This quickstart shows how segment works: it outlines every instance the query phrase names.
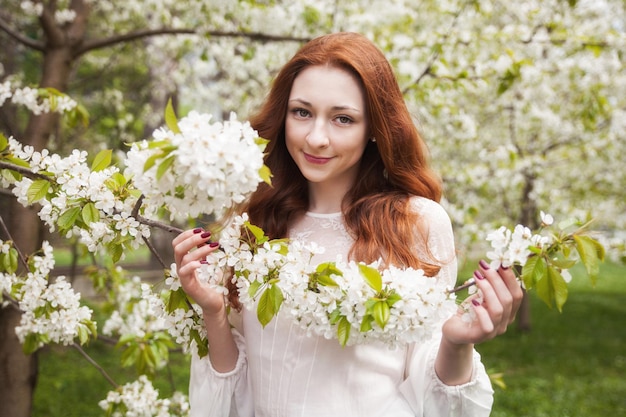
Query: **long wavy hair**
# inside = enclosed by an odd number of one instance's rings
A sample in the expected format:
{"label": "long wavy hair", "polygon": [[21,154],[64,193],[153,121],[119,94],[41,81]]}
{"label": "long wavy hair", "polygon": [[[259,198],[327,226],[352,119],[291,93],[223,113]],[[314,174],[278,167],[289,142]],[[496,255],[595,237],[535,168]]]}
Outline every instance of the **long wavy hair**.
{"label": "long wavy hair", "polygon": [[342,211],[347,229],[355,239],[349,254],[350,258],[358,261],[371,262],[380,258],[388,265],[421,268],[429,275],[435,275],[441,267],[435,259],[420,259],[415,252],[416,244],[426,248],[427,227],[410,206],[410,196],[421,196],[436,201],[441,199],[441,182],[429,167],[426,147],[418,132],[404,101],[392,68],[383,53],[364,36],[354,33],[335,33],[314,39],[303,46],[278,74],[260,111],[251,118],[252,127],[258,131],[260,136],[270,140],[266,150],[266,163],[273,174],[272,187],[262,183],[244,206],[253,224],[260,225],[271,238],[285,237],[291,223],[306,211],[309,205],[307,181],[301,173],[288,152],[285,141],[285,122],[289,97],[294,80],[302,70],[310,66],[327,65],[343,69],[355,75],[361,84],[365,99],[369,133],[376,140],[368,142],[361,160],[355,184],[342,200]]}

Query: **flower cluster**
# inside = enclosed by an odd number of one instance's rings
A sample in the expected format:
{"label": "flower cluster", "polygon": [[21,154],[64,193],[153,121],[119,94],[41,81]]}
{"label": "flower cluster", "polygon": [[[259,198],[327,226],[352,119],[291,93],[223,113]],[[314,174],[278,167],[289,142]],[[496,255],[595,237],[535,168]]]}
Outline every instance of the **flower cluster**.
{"label": "flower cluster", "polygon": [[68,96],[53,89],[24,87],[17,87],[7,80],[0,84],[0,106],[2,106],[7,99],[11,98],[12,103],[18,105],[22,105],[36,115],[52,112],[64,113],[71,112],[77,108],[77,102]]}
{"label": "flower cluster", "polygon": [[486,240],[492,245],[492,250],[487,252],[486,256],[491,260],[491,267],[496,270],[501,266],[506,267],[510,267],[514,265],[524,266],[531,253],[531,248],[536,247],[540,248],[550,244],[550,238],[539,234],[533,234],[529,228],[518,224],[512,231],[506,227],[502,226],[496,230],[488,234]]}
{"label": "flower cluster", "polygon": [[[491,261],[491,267],[496,269],[500,267],[514,267],[524,288],[528,290],[536,287],[538,296],[551,308],[554,304],[560,312],[566,300],[568,292],[567,285],[572,279],[569,269],[581,261],[593,283],[599,274],[599,263],[604,260],[605,250],[602,244],[587,232],[588,223],[582,224],[574,220],[567,220],[554,227],[554,220],[551,215],[541,212],[541,229],[536,235],[527,227],[518,224],[513,230],[502,227],[488,234],[487,238],[493,249],[486,254]],[[542,233],[556,229],[547,235]]]}
{"label": "flower cluster", "polygon": [[173,116],[167,119],[169,127],[157,129],[153,134],[153,140],[134,143],[128,153],[126,163],[135,185],[144,195],[146,204],[157,207],[163,206],[170,211],[172,217],[196,217],[202,214],[217,213],[235,203],[239,203],[264,180],[269,181],[269,172],[263,164],[263,153],[266,143],[248,123],[238,122],[233,112],[229,121],[219,122],[212,122],[212,115],[193,111],[177,122]]}
{"label": "flower cluster", "polygon": [[[19,202],[25,206],[36,203],[41,205],[38,215],[52,232],[57,228],[67,237],[78,236],[91,252],[106,250],[113,252],[108,245],[123,243],[137,249],[143,242],[143,238],[150,237],[150,230],[148,226],[141,224],[131,214],[138,199],[127,189],[127,182],[116,167],[108,166],[96,167],[87,165],[87,152],[75,150],[67,157],[51,154],[46,150],[38,152],[31,146],[24,146],[14,138],[8,138],[8,151],[14,160],[21,161],[34,174],[40,176],[33,179],[23,176],[17,177],[14,182],[12,191]],[[119,250],[119,258],[124,254]]]}
{"label": "flower cluster", "polygon": [[[378,262],[369,265],[353,262],[344,262],[339,258],[334,262],[312,265],[310,259],[322,249],[313,244],[282,240],[268,241],[260,229],[248,222],[247,214],[236,217],[222,232],[220,242],[222,250],[213,252],[207,258],[208,262],[200,267],[197,273],[198,279],[208,282],[225,294],[224,278],[231,276],[237,287],[240,302],[248,309],[256,309],[258,318],[262,325],[266,325],[279,313],[303,328],[308,334],[338,339],[342,345],[379,341],[391,345],[428,340],[457,309],[456,300],[441,281],[425,276],[423,271],[410,268],[403,269],[391,267],[380,271]],[[176,281],[171,280],[172,288],[177,288]]]}
{"label": "flower cluster", "polygon": [[152,289],[150,285],[142,281],[136,276],[131,279],[121,284],[116,293],[116,308],[105,322],[102,331],[103,335],[111,335],[115,334],[124,335],[133,335],[140,338],[145,337],[147,333],[154,333],[166,330],[166,325],[161,313],[162,309],[162,301],[159,297]]}
{"label": "flower cluster", "polygon": [[106,399],[99,402],[99,406],[108,413],[106,414],[113,417],[130,416],[144,416],[167,417],[173,416],[182,417],[189,415],[189,404],[186,397],[179,392],[175,392],[172,398],[168,399],[160,399],[158,390],[154,388],[151,382],[145,375],[141,375],[136,381],[124,385],[114,391],[110,391],[107,395]]}
{"label": "flower cluster", "polygon": [[208,352],[208,347],[206,339],[206,330],[202,316],[201,308],[196,304],[190,302],[180,285],[180,281],[177,272],[176,264],[173,263],[165,281],[166,291],[165,301],[155,306],[154,311],[162,316],[165,322],[165,326],[168,332],[175,342],[181,346],[184,352],[189,352],[192,348],[201,356],[205,356]]}
{"label": "flower cluster", "polygon": [[[15,329],[16,333],[26,352],[30,353],[47,343],[58,343],[69,345],[78,337],[82,344],[87,341],[90,335],[96,334],[95,324],[91,319],[92,310],[87,307],[80,305],[80,294],[75,293],[71,285],[61,276],[56,278],[55,282],[49,282],[48,276],[54,265],[53,251],[52,246],[45,240],[41,248],[42,254],[30,257],[30,271],[23,278],[15,274],[15,265],[11,265],[0,274],[0,288],[18,302],[18,308],[22,311],[20,323]],[[0,241],[4,257],[10,252],[10,246],[5,242]]]}

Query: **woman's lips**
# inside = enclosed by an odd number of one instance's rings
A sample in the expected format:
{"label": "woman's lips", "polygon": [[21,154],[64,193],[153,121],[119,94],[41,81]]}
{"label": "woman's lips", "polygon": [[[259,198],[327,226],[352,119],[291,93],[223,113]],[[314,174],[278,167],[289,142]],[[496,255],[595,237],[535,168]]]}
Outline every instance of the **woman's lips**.
{"label": "woman's lips", "polygon": [[319,157],[304,153],[304,156],[307,161],[314,164],[324,164],[331,160],[333,158],[325,157]]}

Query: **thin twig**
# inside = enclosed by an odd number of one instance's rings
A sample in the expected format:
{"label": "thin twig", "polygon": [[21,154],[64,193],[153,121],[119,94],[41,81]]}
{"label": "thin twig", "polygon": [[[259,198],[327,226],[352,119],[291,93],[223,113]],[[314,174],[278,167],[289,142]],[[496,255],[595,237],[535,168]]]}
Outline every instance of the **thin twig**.
{"label": "thin twig", "polygon": [[471,278],[463,284],[459,286],[452,289],[446,291],[450,294],[455,293],[475,285],[475,280],[472,278]]}
{"label": "thin twig", "polygon": [[155,257],[163,269],[168,269],[164,261],[154,246],[150,241],[149,239],[144,236],[142,236],[142,238],[145,244],[146,244],[150,251]]}
{"label": "thin twig", "polygon": [[104,377],[114,388],[118,388],[119,386],[97,362],[92,358],[83,350],[81,346],[74,342],[72,346],[80,352],[86,360],[96,368]]}
{"label": "thin twig", "polygon": [[18,253],[18,257],[22,263],[24,267],[28,270],[28,263],[26,258],[21,252],[15,243],[15,241],[12,237],[1,215],[0,216],[0,226],[8,238],[9,240],[13,242],[13,246],[17,252]]}
{"label": "thin twig", "polygon": [[136,220],[145,225],[158,228],[166,231],[172,233],[178,234],[183,232],[183,229],[150,219],[144,217],[140,215],[137,215]]}
{"label": "thin twig", "polygon": [[19,305],[18,301],[5,291],[3,291],[2,294],[3,299],[7,302],[19,312],[21,313],[22,311],[19,306]]}

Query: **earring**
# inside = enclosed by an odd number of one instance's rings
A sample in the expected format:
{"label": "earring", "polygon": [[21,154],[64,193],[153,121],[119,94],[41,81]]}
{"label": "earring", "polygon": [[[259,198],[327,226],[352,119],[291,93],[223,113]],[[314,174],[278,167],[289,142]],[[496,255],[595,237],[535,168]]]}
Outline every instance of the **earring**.
{"label": "earring", "polygon": [[371,142],[376,143],[376,138],[375,137],[371,137],[370,140]]}

